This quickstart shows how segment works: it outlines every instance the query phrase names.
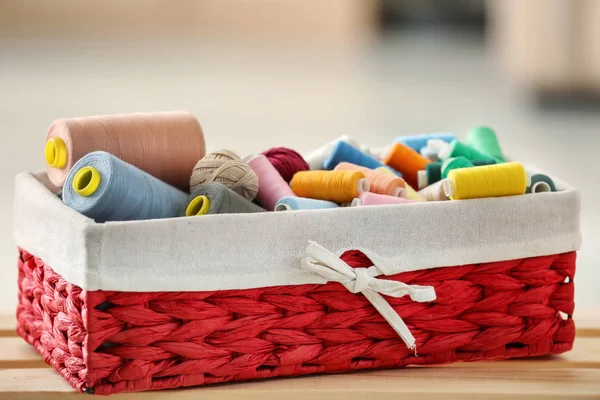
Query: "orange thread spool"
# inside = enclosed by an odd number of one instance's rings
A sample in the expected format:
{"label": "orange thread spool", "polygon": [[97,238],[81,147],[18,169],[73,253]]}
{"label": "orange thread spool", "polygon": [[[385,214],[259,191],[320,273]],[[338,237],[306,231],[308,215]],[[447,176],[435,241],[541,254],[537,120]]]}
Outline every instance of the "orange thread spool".
{"label": "orange thread spool", "polygon": [[351,201],[362,193],[369,191],[370,185],[363,172],[359,171],[303,171],[295,174],[290,183],[290,187],[296,196],[331,201],[339,203]]}
{"label": "orange thread spool", "polygon": [[402,173],[405,180],[412,187],[418,187],[418,171],[424,170],[426,165],[432,162],[409,147],[399,143],[395,143],[390,150],[387,155],[383,160],[383,163]]}
{"label": "orange thread spool", "polygon": [[359,171],[363,172],[370,185],[370,191],[374,193],[399,197],[403,194],[406,184],[404,180],[394,175],[390,171],[390,175],[384,172],[374,170],[354,164],[346,162],[341,162],[333,169],[337,171]]}

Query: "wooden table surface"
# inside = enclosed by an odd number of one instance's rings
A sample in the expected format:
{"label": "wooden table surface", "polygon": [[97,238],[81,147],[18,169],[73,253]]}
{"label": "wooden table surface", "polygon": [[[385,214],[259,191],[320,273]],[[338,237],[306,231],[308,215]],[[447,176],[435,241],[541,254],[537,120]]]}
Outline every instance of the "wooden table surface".
{"label": "wooden table surface", "polygon": [[[600,399],[600,310],[591,310],[576,314],[577,336],[573,350],[563,355],[537,358],[489,362],[461,363],[436,367],[412,367],[395,370],[372,371],[333,375],[323,375],[228,384],[186,389],[113,395],[110,399],[150,400],[159,399],[188,400],[212,400],[277,399],[294,400],[303,399],[352,400],[373,397],[379,400],[417,399],[424,400],[441,399],[445,400],[498,399]],[[89,397],[75,391],[58,373],[48,366],[34,350],[14,332],[15,321],[13,317],[0,316],[0,400],[59,400]]]}

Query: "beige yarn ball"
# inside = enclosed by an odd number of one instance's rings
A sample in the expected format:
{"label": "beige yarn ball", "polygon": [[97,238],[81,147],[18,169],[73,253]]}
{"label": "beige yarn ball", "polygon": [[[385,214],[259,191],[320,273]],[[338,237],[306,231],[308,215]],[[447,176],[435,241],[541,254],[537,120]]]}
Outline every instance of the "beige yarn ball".
{"label": "beige yarn ball", "polygon": [[198,161],[192,172],[190,183],[191,192],[195,191],[203,184],[211,182],[218,182],[231,189],[249,200],[253,200],[256,196],[258,191],[258,177],[254,171],[232,151],[226,150],[220,150],[207,154],[205,157]]}

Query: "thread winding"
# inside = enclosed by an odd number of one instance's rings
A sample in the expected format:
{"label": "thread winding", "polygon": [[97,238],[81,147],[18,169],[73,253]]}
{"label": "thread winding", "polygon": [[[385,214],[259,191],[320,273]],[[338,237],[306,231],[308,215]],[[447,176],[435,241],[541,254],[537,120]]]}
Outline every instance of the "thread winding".
{"label": "thread winding", "polygon": [[259,187],[259,181],[257,176],[247,163],[241,160],[239,156],[234,152],[229,150],[219,150],[208,154],[197,162],[193,169],[190,179],[190,187],[192,192],[195,192],[201,185],[212,182],[218,182],[231,189],[241,195],[245,198],[251,200],[256,197]]}
{"label": "thread winding", "polygon": [[428,201],[442,201],[449,200],[445,193],[443,185],[444,179],[439,181],[420,190],[419,190],[418,194],[424,197]]}
{"label": "thread winding", "polygon": [[259,178],[259,187],[257,197],[258,200],[263,207],[269,211],[273,211],[277,202],[282,198],[288,196],[294,196],[295,194],[275,168],[264,155],[259,155],[247,161],[249,165]]}
{"label": "thread winding", "polygon": [[296,172],[305,171],[310,169],[309,165],[299,153],[292,149],[281,147],[274,147],[262,153],[275,168],[284,180],[289,183]]}
{"label": "thread winding", "polygon": [[217,182],[209,182],[198,187],[189,197],[189,202],[187,206],[185,215],[189,216],[209,214],[250,213],[261,212],[265,212],[265,210],[222,184]]}
{"label": "thread winding", "polygon": [[556,187],[554,182],[549,176],[542,174],[535,174],[531,176],[531,184],[526,188],[526,193],[535,193],[552,192],[556,192]]}
{"label": "thread winding", "polygon": [[445,132],[443,133],[433,133],[414,135],[400,136],[395,139],[395,142],[401,143],[417,152],[419,152],[427,146],[428,141],[433,139],[440,140],[450,143],[457,138],[453,133],[449,132]]}
{"label": "thread winding", "polygon": [[485,153],[501,162],[505,161],[504,157],[495,132],[490,127],[480,126],[482,127],[477,127],[468,132],[466,141],[468,145],[479,151]]}
{"label": "thread winding", "polygon": [[527,176],[524,168],[520,163],[514,162],[499,164],[451,170],[443,185],[445,194],[453,200],[520,195],[525,194],[527,183]]}
{"label": "thread winding", "polygon": [[329,170],[333,170],[340,162],[346,162],[371,169],[375,169],[384,165],[381,162],[367,154],[366,154],[356,147],[343,141],[338,141],[334,144],[330,155],[324,160],[323,165],[324,169]]}
{"label": "thread winding", "polygon": [[292,196],[281,198],[277,203],[275,207],[275,211],[300,210],[326,209],[333,208],[339,208],[338,204],[330,201],[305,198]]}
{"label": "thread winding", "polygon": [[[73,167],[67,177],[63,190],[63,199],[64,203],[81,213],[99,222],[154,219],[175,217],[180,215],[181,211],[187,203],[187,194],[163,182],[134,166],[129,164],[106,152],[98,151],[89,154],[80,159]],[[96,179],[100,181],[94,183]]]}
{"label": "thread winding", "polygon": [[444,161],[441,167],[442,179],[445,179],[448,175],[449,172],[455,169],[464,168],[469,168],[474,166],[474,164],[464,157],[458,156],[459,157],[449,158]]}
{"label": "thread winding", "polygon": [[370,185],[370,192],[399,197],[405,190],[406,182],[401,178],[397,177],[390,171],[384,167],[380,168],[388,171],[383,173],[380,169],[374,170],[346,162],[342,162],[335,166],[335,171],[360,171],[364,173]]}
{"label": "thread winding", "polygon": [[402,198],[379,194],[368,192],[364,192],[352,201],[351,206],[364,206],[377,205],[400,204],[408,204],[415,203],[415,201],[406,198]]}
{"label": "thread winding", "polygon": [[423,170],[431,161],[425,158],[409,147],[401,143],[395,143],[387,155],[383,160],[385,164],[402,173],[405,180],[411,187],[418,187],[418,171]]}
{"label": "thread winding", "polygon": [[327,200],[338,203],[349,202],[362,193],[369,191],[369,183],[362,171],[305,171],[296,174],[290,183],[291,188],[296,196],[323,200]]}
{"label": "thread winding", "polygon": [[205,155],[205,144],[203,132],[197,120],[192,114],[185,112],[170,112],[168,113],[144,113],[96,116],[80,118],[58,119],[51,124],[46,135],[45,155],[47,172],[50,180],[55,186],[62,187],[70,170],[78,160],[87,154],[96,151],[105,151],[165,182],[185,191],[189,190],[189,174],[197,160]]}

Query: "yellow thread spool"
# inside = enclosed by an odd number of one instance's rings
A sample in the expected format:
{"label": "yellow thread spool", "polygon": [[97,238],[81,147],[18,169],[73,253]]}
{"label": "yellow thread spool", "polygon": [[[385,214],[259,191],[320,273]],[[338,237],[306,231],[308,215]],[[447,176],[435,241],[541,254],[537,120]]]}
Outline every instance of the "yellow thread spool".
{"label": "yellow thread spool", "polygon": [[[419,202],[424,202],[428,200],[423,196],[417,192],[407,183],[405,185],[405,190],[399,196],[402,197]],[[380,167],[375,169],[375,171],[383,172],[392,176],[396,176],[389,168],[385,167]]]}
{"label": "yellow thread spool", "polygon": [[296,196],[323,200],[327,200],[339,203],[350,202],[364,192],[369,191],[369,183],[362,171],[303,171],[295,174],[289,185]]}
{"label": "yellow thread spool", "polygon": [[524,167],[518,162],[507,163],[452,170],[448,175],[447,179],[443,181],[444,192],[451,200],[455,200],[507,196],[524,194],[527,186],[527,177]]}
{"label": "yellow thread spool", "polygon": [[191,200],[186,209],[186,216],[198,216],[207,214],[210,207],[210,201],[208,197],[203,195],[200,195]]}
{"label": "yellow thread spool", "polygon": [[63,168],[66,166],[68,157],[67,148],[65,143],[60,137],[55,137],[47,141],[45,148],[45,156],[47,164],[52,167],[59,168]]}
{"label": "yellow thread spool", "polygon": [[101,176],[100,172],[96,169],[88,166],[80,169],[75,175],[73,181],[73,188],[75,193],[83,197],[88,197],[94,194],[98,188],[101,182]]}

